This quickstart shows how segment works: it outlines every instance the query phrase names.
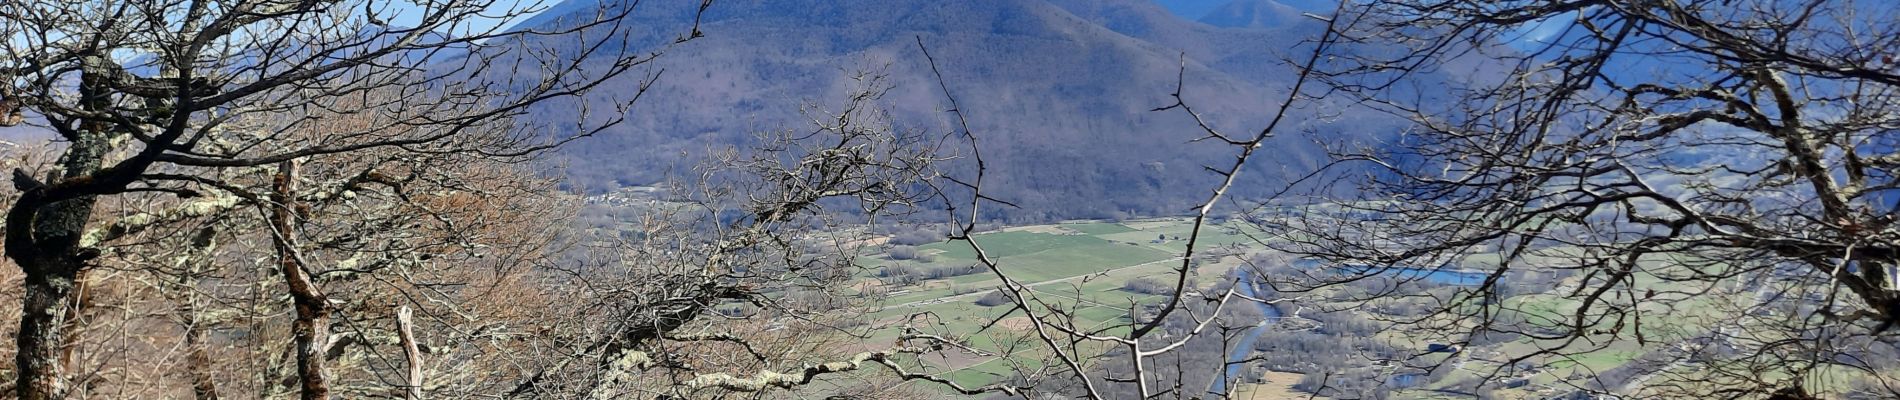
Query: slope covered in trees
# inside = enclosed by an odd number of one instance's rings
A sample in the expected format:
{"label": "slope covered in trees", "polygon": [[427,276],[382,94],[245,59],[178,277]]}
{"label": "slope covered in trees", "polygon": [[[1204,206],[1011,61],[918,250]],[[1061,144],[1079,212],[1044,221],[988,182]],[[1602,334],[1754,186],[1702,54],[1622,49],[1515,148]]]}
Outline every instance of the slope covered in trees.
{"label": "slope covered in trees", "polygon": [[[825,98],[846,83],[844,71],[860,65],[887,65],[894,87],[889,95],[898,124],[940,130],[948,123],[916,44],[920,39],[938,54],[948,86],[965,98],[964,108],[995,173],[987,191],[1022,208],[1002,211],[1024,219],[1108,217],[1115,213],[1179,214],[1210,187],[1202,166],[1220,163],[1219,147],[1187,143],[1198,134],[1194,121],[1182,113],[1149,111],[1170,103],[1178,81],[1185,80],[1185,92],[1218,129],[1246,130],[1259,125],[1289,84],[1290,69],[1281,59],[1318,26],[1294,16],[1277,16],[1288,25],[1279,29],[1226,30],[1180,18],[1147,1],[1018,0],[969,2],[965,1],[720,1],[698,24],[707,37],[685,44],[655,65],[666,73],[622,124],[564,153],[571,158],[567,171],[586,190],[609,190],[621,185],[651,184],[697,160],[710,145],[747,143],[754,129],[802,125],[797,112],[810,99]],[[1318,115],[1300,109],[1299,122],[1315,129],[1309,137],[1293,129],[1271,140],[1272,157],[1295,170],[1312,167],[1322,153],[1313,142],[1382,131],[1371,116]],[[693,22],[685,7],[654,7],[635,15],[634,24],[660,32],[675,32]],[[602,6],[594,0],[573,0],[523,26],[559,26],[564,19],[591,15]],[[1285,180],[1284,171],[1263,169],[1247,176],[1249,191]],[[540,109],[542,119],[569,118],[577,106],[555,105]],[[607,92],[632,92],[640,77],[630,76],[611,83]],[[663,42],[672,36],[646,38]]]}
{"label": "slope covered in trees", "polygon": [[1274,28],[1297,22],[1298,9],[1270,0],[1238,0],[1226,4],[1209,12],[1197,21],[1215,26],[1241,28]]}

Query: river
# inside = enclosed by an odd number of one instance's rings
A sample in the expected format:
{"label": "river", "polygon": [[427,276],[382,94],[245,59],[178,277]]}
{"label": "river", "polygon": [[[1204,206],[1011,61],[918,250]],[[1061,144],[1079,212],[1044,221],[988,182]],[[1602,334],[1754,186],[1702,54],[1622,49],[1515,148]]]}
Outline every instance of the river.
{"label": "river", "polygon": [[[1259,307],[1264,315],[1264,319],[1255,328],[1250,330],[1237,344],[1227,358],[1228,365],[1220,376],[1211,383],[1208,393],[1223,397],[1227,395],[1226,383],[1241,373],[1246,365],[1240,361],[1247,359],[1259,337],[1267,331],[1283,317],[1283,313],[1273,304],[1249,302]],[[1237,281],[1237,290],[1242,294],[1250,297],[1259,298],[1257,291],[1257,283],[1251,269],[1245,268],[1239,268],[1240,277]]]}
{"label": "river", "polygon": [[[1275,305],[1263,303],[1253,303],[1260,308],[1265,318],[1245,335],[1227,357],[1228,365],[1219,377],[1211,383],[1207,392],[1223,398],[1227,396],[1227,383],[1242,373],[1245,365],[1242,361],[1248,358],[1260,336],[1272,328],[1284,315]],[[1398,267],[1381,270],[1380,274],[1406,280],[1422,278],[1434,283],[1461,286],[1475,286],[1483,283],[1489,273],[1481,271],[1461,270],[1449,268],[1424,268]],[[1238,268],[1239,278],[1237,282],[1239,293],[1259,299],[1257,292],[1258,283],[1251,268]],[[1306,268],[1319,267],[1319,262],[1312,260],[1298,260],[1294,265]],[[1357,272],[1340,267],[1330,267],[1343,274],[1351,274]]]}

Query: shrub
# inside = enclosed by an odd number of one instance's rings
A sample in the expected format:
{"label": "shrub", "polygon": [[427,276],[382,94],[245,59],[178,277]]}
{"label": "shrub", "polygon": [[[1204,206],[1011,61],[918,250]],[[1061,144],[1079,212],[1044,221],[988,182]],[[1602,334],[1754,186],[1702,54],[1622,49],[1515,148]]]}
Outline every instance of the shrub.
{"label": "shrub", "polygon": [[924,271],[922,275],[927,279],[942,279],[951,277],[976,274],[987,270],[977,265],[971,265],[957,266],[937,267]]}
{"label": "shrub", "polygon": [[917,258],[918,252],[914,246],[901,245],[899,246],[895,246],[887,251],[887,258],[894,260],[909,260]]}
{"label": "shrub", "polygon": [[1010,303],[1011,301],[1008,294],[999,289],[1000,290],[994,290],[976,300],[974,304],[987,307],[991,307]]}
{"label": "shrub", "polygon": [[1172,285],[1150,278],[1138,278],[1129,280],[1125,283],[1121,290],[1134,293],[1154,295],[1167,295],[1172,294],[1173,290]]}
{"label": "shrub", "polygon": [[916,267],[904,266],[882,266],[877,273],[877,277],[886,277],[911,276],[918,275],[919,271]]}
{"label": "shrub", "polygon": [[936,243],[942,241],[946,236],[939,232],[926,229],[918,229],[904,232],[893,235],[889,241],[889,244],[911,246],[922,245]]}

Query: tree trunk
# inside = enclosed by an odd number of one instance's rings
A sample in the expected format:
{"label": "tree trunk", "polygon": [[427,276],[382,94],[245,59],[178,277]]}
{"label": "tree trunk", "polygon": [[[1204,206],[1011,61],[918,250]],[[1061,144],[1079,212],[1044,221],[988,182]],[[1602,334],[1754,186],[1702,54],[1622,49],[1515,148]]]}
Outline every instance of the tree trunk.
{"label": "tree trunk", "polygon": [[25,296],[20,329],[17,339],[16,370],[17,376],[16,389],[18,397],[23,400],[42,400],[64,398],[66,389],[61,358],[65,336],[62,332],[75,277],[67,270],[65,275],[55,271],[49,274],[29,274],[25,282]]}
{"label": "tree trunk", "polygon": [[[25,296],[16,345],[16,395],[23,400],[61,399],[69,389],[64,379],[64,357],[68,338],[65,332],[76,280],[90,258],[97,256],[97,252],[81,246],[80,240],[94,208],[94,196],[87,195],[61,200],[49,199],[45,193],[45,185],[22,171],[14,170],[13,183],[22,194],[8,210],[5,227],[5,246],[7,254],[23,271]],[[102,122],[88,121],[69,134],[72,140],[57,162],[64,173],[56,177],[59,182],[87,179],[100,170],[104,155],[111,150],[111,127]],[[82,74],[81,105],[88,109],[103,109],[109,105],[103,85],[94,74]]]}
{"label": "tree trunk", "polygon": [[[86,326],[83,320],[92,303],[92,290],[94,278],[89,276],[91,270],[79,269],[73,280],[73,286],[62,322],[67,325],[62,332],[64,337],[59,361],[64,369],[75,369],[74,358]],[[72,382],[83,387],[83,382]]]}
{"label": "tree trunk", "polygon": [[180,284],[184,297],[181,301],[180,314],[184,317],[185,341],[187,349],[187,372],[192,386],[195,400],[217,400],[220,396],[213,372],[213,365],[205,339],[211,324],[217,322],[203,314],[196,304],[198,296],[197,287],[199,276],[209,270],[214,257],[218,232],[217,224],[207,224],[195,234],[190,243],[191,251],[187,253],[188,269],[181,277]]}
{"label": "tree trunk", "polygon": [[[188,350],[187,358],[189,375],[191,380],[195,400],[219,400],[217,385],[211,372],[211,361],[208,350],[204,341],[207,329],[207,322],[197,316],[196,305],[188,303],[186,311],[187,321],[185,339]],[[196,300],[188,297],[187,302]]]}
{"label": "tree trunk", "polygon": [[[39,207],[26,203],[16,203],[14,211],[10,212],[8,228],[8,253],[25,272],[25,295],[17,344],[16,365],[18,398],[25,400],[57,399],[64,398],[68,389],[64,374],[69,349],[68,342],[76,339],[69,336],[67,330],[73,311],[77,280],[90,254],[78,245],[78,237],[91,213],[93,204],[91,197],[58,202]],[[31,237],[28,249],[20,249],[12,237],[17,234]],[[14,213],[30,214],[28,225],[16,227]],[[32,207],[36,210],[19,210],[23,207]],[[82,141],[73,147],[86,146]]]}
{"label": "tree trunk", "polygon": [[328,399],[329,391],[325,366],[325,352],[328,347],[330,310],[327,300],[305,271],[296,241],[297,211],[296,196],[297,166],[295,160],[279,164],[279,174],[275,177],[272,214],[273,242],[279,257],[281,272],[286,282],[295,306],[296,316],[292,329],[295,340],[294,355],[297,361],[302,400]]}
{"label": "tree trunk", "polygon": [[421,352],[413,331],[412,310],[406,306],[401,306],[398,311],[397,318],[399,333],[399,338],[404,350],[408,368],[406,387],[406,400],[422,400],[423,368]]}

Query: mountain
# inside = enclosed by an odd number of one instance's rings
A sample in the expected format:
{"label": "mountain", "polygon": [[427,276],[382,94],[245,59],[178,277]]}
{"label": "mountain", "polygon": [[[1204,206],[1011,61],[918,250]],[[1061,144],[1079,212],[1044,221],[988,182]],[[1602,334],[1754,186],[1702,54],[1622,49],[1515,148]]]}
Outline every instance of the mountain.
{"label": "mountain", "polygon": [[[1209,22],[1205,19],[1225,13],[1232,7],[1257,7],[1256,3],[1275,3],[1292,11],[1294,16],[1300,13],[1331,14],[1339,4],[1336,0],[1288,0],[1268,1],[1246,0],[1151,0],[1156,4],[1166,9],[1171,13],[1185,20]],[[1217,26],[1231,26],[1217,24]]]}
{"label": "mountain", "polygon": [[1300,20],[1300,10],[1271,0],[1235,0],[1217,8],[1198,19],[1199,22],[1219,27],[1242,28],[1273,28],[1291,25]]}
{"label": "mountain", "polygon": [[1284,84],[1295,74],[1284,62],[1290,56],[1304,51],[1307,38],[1316,37],[1322,27],[1319,23],[1289,15],[1297,23],[1270,29],[1232,29],[1213,26],[1169,15],[1160,5],[1147,0],[1047,0],[1053,4],[1079,17],[1126,36],[1176,51],[1189,60],[1201,62],[1210,68],[1237,79],[1254,82],[1276,82]]}
{"label": "mountain", "polygon": [[1157,4],[1165,8],[1170,12],[1175,15],[1188,20],[1197,20],[1207,15],[1211,12],[1225,4],[1229,0],[1152,0]]}
{"label": "mountain", "polygon": [[[808,128],[799,111],[806,103],[836,106],[854,68],[883,68],[895,85],[885,99],[899,125],[941,131],[949,129],[945,103],[916,43],[927,44],[982,142],[984,155],[991,164],[988,193],[1023,207],[1007,214],[1024,219],[1108,217],[1116,213],[1179,214],[1204,197],[1219,180],[1201,167],[1231,160],[1231,147],[1191,140],[1202,135],[1191,118],[1181,111],[1150,111],[1172,103],[1178,77],[1186,77],[1185,94],[1212,126],[1234,134],[1262,128],[1290,85],[1291,69],[1279,61],[1310,25],[1293,24],[1272,29],[1224,29],[1185,20],[1146,0],[1002,0],[973,2],[922,0],[737,0],[717,2],[700,23],[705,36],[672,49],[649,69],[666,73],[626,115],[628,121],[563,151],[569,176],[588,190],[654,183],[693,166],[712,147],[747,144],[757,131]],[[1316,166],[1325,156],[1312,137],[1295,133],[1304,128],[1333,142],[1384,130],[1372,122],[1316,117],[1312,109],[1300,109],[1243,180],[1254,193]],[[646,31],[623,44],[642,52],[687,30],[697,0],[641,1],[630,24]],[[619,3],[573,0],[553,7],[571,14],[545,13],[523,24],[523,29],[555,27]],[[611,110],[603,100],[596,104],[553,104],[535,111],[537,121],[573,119],[580,106]],[[636,72],[602,90],[608,94],[629,95],[645,75]],[[542,45],[559,47],[558,37]]]}
{"label": "mountain", "polygon": [[1300,12],[1317,14],[1322,15],[1330,15],[1337,9],[1340,4],[1338,0],[1276,0],[1277,2]]}

